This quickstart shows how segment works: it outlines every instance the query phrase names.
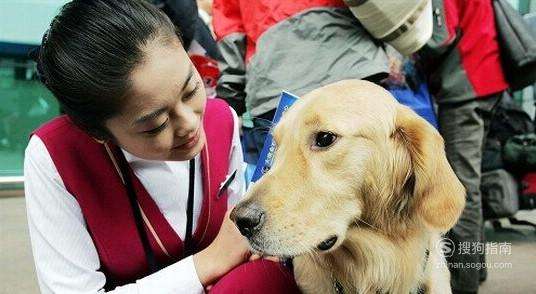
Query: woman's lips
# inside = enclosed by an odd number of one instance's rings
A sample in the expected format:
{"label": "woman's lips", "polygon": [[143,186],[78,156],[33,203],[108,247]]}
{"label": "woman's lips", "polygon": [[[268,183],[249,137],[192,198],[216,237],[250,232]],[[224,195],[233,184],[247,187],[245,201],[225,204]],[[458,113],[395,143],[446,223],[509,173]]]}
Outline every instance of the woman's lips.
{"label": "woman's lips", "polygon": [[200,135],[200,129],[198,128],[195,132],[193,136],[188,139],[187,140],[187,141],[181,144],[174,147],[172,148],[175,149],[183,149],[181,150],[189,149],[193,147],[198,143]]}

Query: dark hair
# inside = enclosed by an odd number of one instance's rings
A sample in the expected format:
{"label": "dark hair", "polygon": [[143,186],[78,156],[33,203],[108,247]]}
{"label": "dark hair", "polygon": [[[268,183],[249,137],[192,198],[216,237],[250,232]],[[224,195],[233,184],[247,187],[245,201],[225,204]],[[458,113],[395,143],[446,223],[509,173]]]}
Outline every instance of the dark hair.
{"label": "dark hair", "polygon": [[39,51],[36,55],[38,64],[38,70],[41,80],[57,99],[63,111],[79,126],[93,136],[100,139],[114,139],[104,125],[105,121],[120,112],[125,98],[131,85],[129,77],[135,66],[142,62],[144,57],[144,46],[154,40],[170,43],[177,39],[177,30],[167,16],[151,4],[143,0],[75,0],[63,6],[59,14],[52,20],[49,30],[45,34]]}

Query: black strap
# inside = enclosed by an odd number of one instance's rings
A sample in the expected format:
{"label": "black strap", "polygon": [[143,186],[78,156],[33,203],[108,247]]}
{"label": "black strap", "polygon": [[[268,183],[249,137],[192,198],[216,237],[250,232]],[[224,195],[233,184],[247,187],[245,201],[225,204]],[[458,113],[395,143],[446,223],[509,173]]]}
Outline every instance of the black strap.
{"label": "black strap", "polygon": [[122,155],[120,160],[118,160],[118,164],[124,180],[127,192],[134,217],[138,234],[141,240],[148,264],[149,274],[153,273],[159,270],[159,268],[153,251],[150,245],[146,230],[145,229],[142,217],[140,208],[138,204],[136,194],[132,183],[131,174],[126,160]]}
{"label": "black strap", "polygon": [[185,245],[186,255],[190,255],[191,251],[193,247],[192,240],[193,214],[194,195],[195,181],[195,158],[190,160],[189,165],[189,185],[187,205],[186,215],[187,215],[186,231],[185,238]]}

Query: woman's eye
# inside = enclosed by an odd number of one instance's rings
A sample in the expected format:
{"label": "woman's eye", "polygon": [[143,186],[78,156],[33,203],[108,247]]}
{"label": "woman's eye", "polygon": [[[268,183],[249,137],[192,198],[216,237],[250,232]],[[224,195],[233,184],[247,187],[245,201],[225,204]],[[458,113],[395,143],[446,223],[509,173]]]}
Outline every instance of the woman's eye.
{"label": "woman's eye", "polygon": [[326,148],[330,146],[336,141],[337,137],[338,136],[330,132],[318,132],[315,136],[314,142],[314,146],[313,147],[317,149],[322,148]]}
{"label": "woman's eye", "polygon": [[162,131],[167,126],[169,119],[169,117],[163,124],[156,128],[146,131],[142,132],[151,135],[157,134],[158,133]]}
{"label": "woman's eye", "polygon": [[198,80],[195,87],[191,92],[190,92],[183,96],[183,100],[187,100],[194,96],[197,92],[198,91],[200,86],[200,82]]}

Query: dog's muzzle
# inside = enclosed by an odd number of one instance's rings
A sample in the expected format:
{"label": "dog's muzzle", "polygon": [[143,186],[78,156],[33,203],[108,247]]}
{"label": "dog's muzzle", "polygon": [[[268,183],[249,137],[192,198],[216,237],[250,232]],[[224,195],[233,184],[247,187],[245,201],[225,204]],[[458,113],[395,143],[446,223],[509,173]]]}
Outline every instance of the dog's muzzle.
{"label": "dog's muzzle", "polygon": [[231,213],[230,217],[235,223],[242,235],[246,237],[246,238],[250,238],[257,232],[261,229],[264,223],[265,219],[265,214],[263,210],[257,205],[253,203],[246,203],[248,202],[240,204],[235,207]]}

